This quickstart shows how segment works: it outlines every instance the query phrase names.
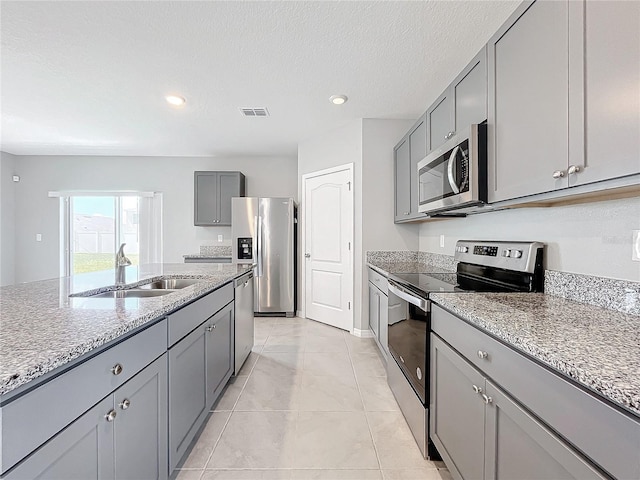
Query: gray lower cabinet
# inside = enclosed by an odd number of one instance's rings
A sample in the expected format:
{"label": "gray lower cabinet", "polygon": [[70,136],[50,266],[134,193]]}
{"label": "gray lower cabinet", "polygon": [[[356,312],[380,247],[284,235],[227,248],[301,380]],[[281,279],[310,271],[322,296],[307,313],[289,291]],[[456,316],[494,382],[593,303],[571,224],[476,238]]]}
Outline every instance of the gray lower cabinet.
{"label": "gray lower cabinet", "polygon": [[431,437],[453,476],[458,479],[497,479],[534,478],[559,480],[568,479],[606,479],[586,460],[538,420],[527,412],[497,386],[490,381],[436,335],[431,333],[432,384],[431,415]]}
{"label": "gray lower cabinet", "polygon": [[372,332],[380,350],[384,356],[388,358],[388,286],[386,278],[382,275],[370,268],[369,269],[369,326]]}
{"label": "gray lower cabinet", "polygon": [[169,354],[169,471],[173,471],[189,447],[206,417],[211,406],[214,402],[233,372],[233,301],[197,327],[185,337],[170,348]]}
{"label": "gray lower cabinet", "polygon": [[245,195],[245,176],[240,172],[233,172],[195,171],[194,176],[194,226],[231,226],[231,197],[241,197]]}
{"label": "gray lower cabinet", "polygon": [[164,479],[168,478],[167,465],[167,428],[166,424],[167,398],[167,362],[165,353],[113,393],[90,409],[2,478],[8,480],[26,480],[33,479],[64,480],[121,479],[125,480],[154,479]]}

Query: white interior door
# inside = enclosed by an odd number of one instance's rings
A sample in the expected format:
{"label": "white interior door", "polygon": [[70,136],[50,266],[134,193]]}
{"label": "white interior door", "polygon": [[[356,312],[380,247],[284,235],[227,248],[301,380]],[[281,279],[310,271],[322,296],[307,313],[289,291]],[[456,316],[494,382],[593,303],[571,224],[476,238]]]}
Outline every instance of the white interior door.
{"label": "white interior door", "polygon": [[353,187],[353,173],[351,164],[345,166],[305,175],[303,179],[304,197],[304,223],[305,313],[305,317],[347,330],[353,329]]}

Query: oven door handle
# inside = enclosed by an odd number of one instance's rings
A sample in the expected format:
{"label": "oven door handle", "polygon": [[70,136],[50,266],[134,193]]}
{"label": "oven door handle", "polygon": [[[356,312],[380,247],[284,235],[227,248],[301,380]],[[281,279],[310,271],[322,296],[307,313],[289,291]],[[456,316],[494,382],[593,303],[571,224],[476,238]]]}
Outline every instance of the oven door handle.
{"label": "oven door handle", "polygon": [[427,301],[421,298],[412,295],[394,284],[389,283],[389,291],[397,296],[402,299],[426,312],[427,312]]}

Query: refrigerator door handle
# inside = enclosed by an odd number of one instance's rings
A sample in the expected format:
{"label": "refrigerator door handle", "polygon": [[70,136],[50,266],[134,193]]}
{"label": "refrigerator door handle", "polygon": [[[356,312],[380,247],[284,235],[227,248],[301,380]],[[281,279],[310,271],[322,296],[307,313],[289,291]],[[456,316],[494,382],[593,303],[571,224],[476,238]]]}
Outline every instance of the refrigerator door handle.
{"label": "refrigerator door handle", "polygon": [[257,232],[256,236],[257,250],[256,248],[257,273],[257,277],[263,277],[263,250],[262,246],[263,242],[263,233],[262,220],[260,216],[256,216],[256,221],[257,227],[256,232]]}

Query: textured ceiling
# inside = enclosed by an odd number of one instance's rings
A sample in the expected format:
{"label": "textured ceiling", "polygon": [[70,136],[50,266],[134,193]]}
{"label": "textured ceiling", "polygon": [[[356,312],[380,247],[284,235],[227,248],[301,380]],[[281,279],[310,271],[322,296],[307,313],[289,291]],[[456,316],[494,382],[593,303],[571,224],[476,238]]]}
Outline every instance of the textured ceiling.
{"label": "textured ceiling", "polygon": [[[504,1],[344,2],[244,2],[86,1],[10,2],[0,2],[1,30],[1,124],[0,149],[15,154],[181,155],[188,156],[231,155],[295,155],[299,141],[357,118],[417,118],[498,28],[520,2]],[[269,118],[244,118],[238,107],[268,107]],[[178,93],[188,100],[182,109],[171,108],[163,99],[168,93]],[[346,94],[350,101],[339,107],[328,103],[332,94]]]}

